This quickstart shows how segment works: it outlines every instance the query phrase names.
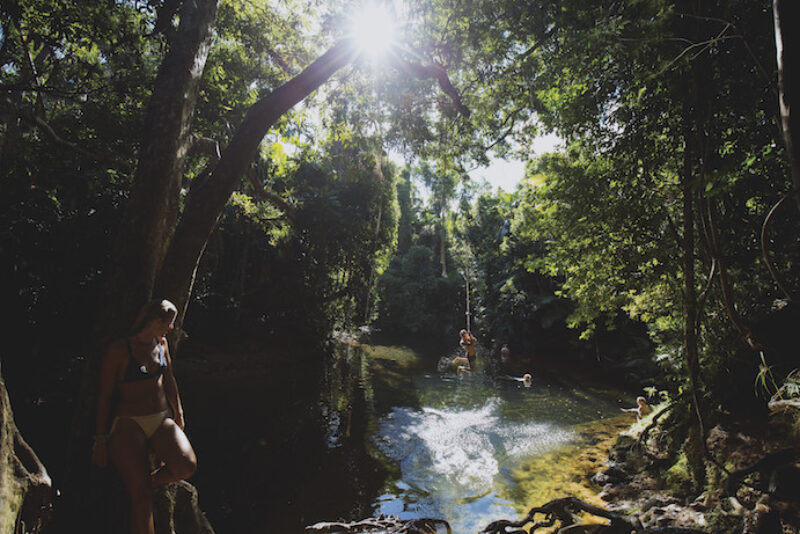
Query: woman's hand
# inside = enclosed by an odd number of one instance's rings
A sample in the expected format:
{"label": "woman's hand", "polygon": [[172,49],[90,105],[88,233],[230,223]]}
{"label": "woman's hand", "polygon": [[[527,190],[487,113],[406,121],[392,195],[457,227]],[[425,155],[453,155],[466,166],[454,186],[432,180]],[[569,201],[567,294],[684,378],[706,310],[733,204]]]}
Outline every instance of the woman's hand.
{"label": "woman's hand", "polygon": [[92,463],[97,466],[103,468],[108,464],[108,455],[107,438],[95,438],[92,450]]}

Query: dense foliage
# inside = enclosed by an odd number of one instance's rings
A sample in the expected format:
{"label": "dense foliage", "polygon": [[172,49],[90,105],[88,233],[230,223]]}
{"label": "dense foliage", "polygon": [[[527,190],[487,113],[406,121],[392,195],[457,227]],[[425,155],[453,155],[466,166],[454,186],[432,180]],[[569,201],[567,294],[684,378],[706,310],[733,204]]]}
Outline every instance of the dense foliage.
{"label": "dense foliage", "polygon": [[[191,287],[184,330],[202,340],[294,338],[320,340],[336,329],[371,323],[396,342],[454,344],[469,297],[471,324],[487,350],[508,342],[518,355],[597,363],[634,387],[656,384],[676,398],[691,398],[695,412],[713,421],[719,409],[761,415],[772,394],[796,396],[796,350],[791,338],[798,316],[795,300],[800,281],[800,222],[794,206],[784,203],[765,227],[767,214],[792,187],[779,120],[771,2],[764,0],[619,0],[543,2],[427,0],[389,5],[400,24],[394,49],[379,64],[350,55],[340,73],[326,73],[305,105],[280,114],[244,166],[248,169],[207,215],[214,232],[197,240],[197,273],[176,282]],[[197,2],[213,11],[208,58],[198,72],[197,102],[184,107],[192,117],[174,152],[174,197],[148,199],[124,217],[148,160],[143,148],[177,141],[155,137],[146,115],[163,78],[178,77],[166,61],[182,44],[192,17],[177,15],[189,3],[167,0],[102,1],[10,0],[0,6],[0,305],[5,343],[0,355],[14,397],[29,409],[49,394],[71,400],[94,322],[110,313],[102,302],[127,244],[115,236],[165,203],[176,207],[173,221],[150,217],[165,242],[151,243],[160,262],[195,193],[199,196],[254,105],[297,76],[331,43],[346,41],[351,2],[228,0]],[[467,169],[495,155],[526,159],[526,176],[516,192],[491,192],[470,182]],[[557,132],[568,146],[560,153],[534,157],[527,148],[542,131]],[[148,299],[158,273],[141,273]],[[704,482],[702,459],[692,465],[696,486]],[[391,164],[389,154],[402,154],[408,166]],[[693,444],[704,437],[701,420]]]}

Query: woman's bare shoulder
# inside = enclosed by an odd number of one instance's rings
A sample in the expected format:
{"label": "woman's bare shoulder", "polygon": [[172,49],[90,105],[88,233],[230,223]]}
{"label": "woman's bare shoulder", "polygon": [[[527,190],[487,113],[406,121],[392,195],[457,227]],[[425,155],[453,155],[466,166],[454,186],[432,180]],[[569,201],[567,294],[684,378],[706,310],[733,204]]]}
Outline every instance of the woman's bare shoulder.
{"label": "woman's bare shoulder", "polygon": [[114,361],[123,359],[127,357],[127,347],[126,342],[124,338],[120,338],[111,341],[107,344],[104,357],[107,359]]}

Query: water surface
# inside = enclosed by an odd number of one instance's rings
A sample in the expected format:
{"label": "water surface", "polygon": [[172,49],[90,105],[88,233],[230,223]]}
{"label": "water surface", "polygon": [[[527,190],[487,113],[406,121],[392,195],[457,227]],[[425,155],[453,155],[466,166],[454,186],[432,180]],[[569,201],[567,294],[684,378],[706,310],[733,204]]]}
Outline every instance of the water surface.
{"label": "water surface", "polygon": [[[348,349],[345,359],[360,360],[359,388],[365,391],[369,415],[365,438],[371,454],[387,465],[389,474],[379,494],[371,503],[373,514],[386,513],[406,518],[431,517],[448,519],[455,533],[478,532],[491,521],[501,518],[515,519],[550,493],[554,496],[563,480],[555,475],[560,467],[551,462],[577,459],[580,446],[592,441],[590,426],[595,422],[619,416],[620,396],[609,392],[583,390],[563,382],[538,377],[535,369],[530,370],[534,376],[530,388],[499,370],[490,372],[485,362],[471,375],[456,377],[453,369],[439,364],[439,358],[417,354],[403,347],[366,347]],[[336,446],[341,415],[334,410],[328,412],[334,422],[329,439],[330,446]],[[563,471],[574,466],[564,465]]]}
{"label": "water surface", "polygon": [[480,352],[477,373],[457,379],[453,367],[438,366],[444,355],[416,353],[406,348],[342,344],[329,354],[257,354],[249,359],[264,363],[241,371],[229,354],[183,362],[182,370],[193,364],[198,369],[181,377],[181,389],[188,418],[187,431],[200,459],[198,471],[192,480],[200,491],[200,503],[218,534],[246,532],[300,534],[306,526],[321,521],[353,521],[385,513],[407,518],[428,517],[447,519],[456,534],[476,533],[493,520],[522,518],[531,507],[568,494],[591,500],[596,491],[587,486],[587,477],[603,463],[601,438],[611,436],[619,425],[620,407],[633,403],[631,398],[622,404],[619,393],[592,389],[534,369],[531,388],[491,367]]}

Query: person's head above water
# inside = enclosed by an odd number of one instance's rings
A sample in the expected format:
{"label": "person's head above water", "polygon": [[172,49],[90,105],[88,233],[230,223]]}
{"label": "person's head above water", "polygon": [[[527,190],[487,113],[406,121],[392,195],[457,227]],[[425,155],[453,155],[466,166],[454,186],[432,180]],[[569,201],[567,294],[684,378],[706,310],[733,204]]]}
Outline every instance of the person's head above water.
{"label": "person's head above water", "polygon": [[642,405],[646,405],[647,403],[645,398],[640,396],[636,399],[637,404],[641,406]]}

